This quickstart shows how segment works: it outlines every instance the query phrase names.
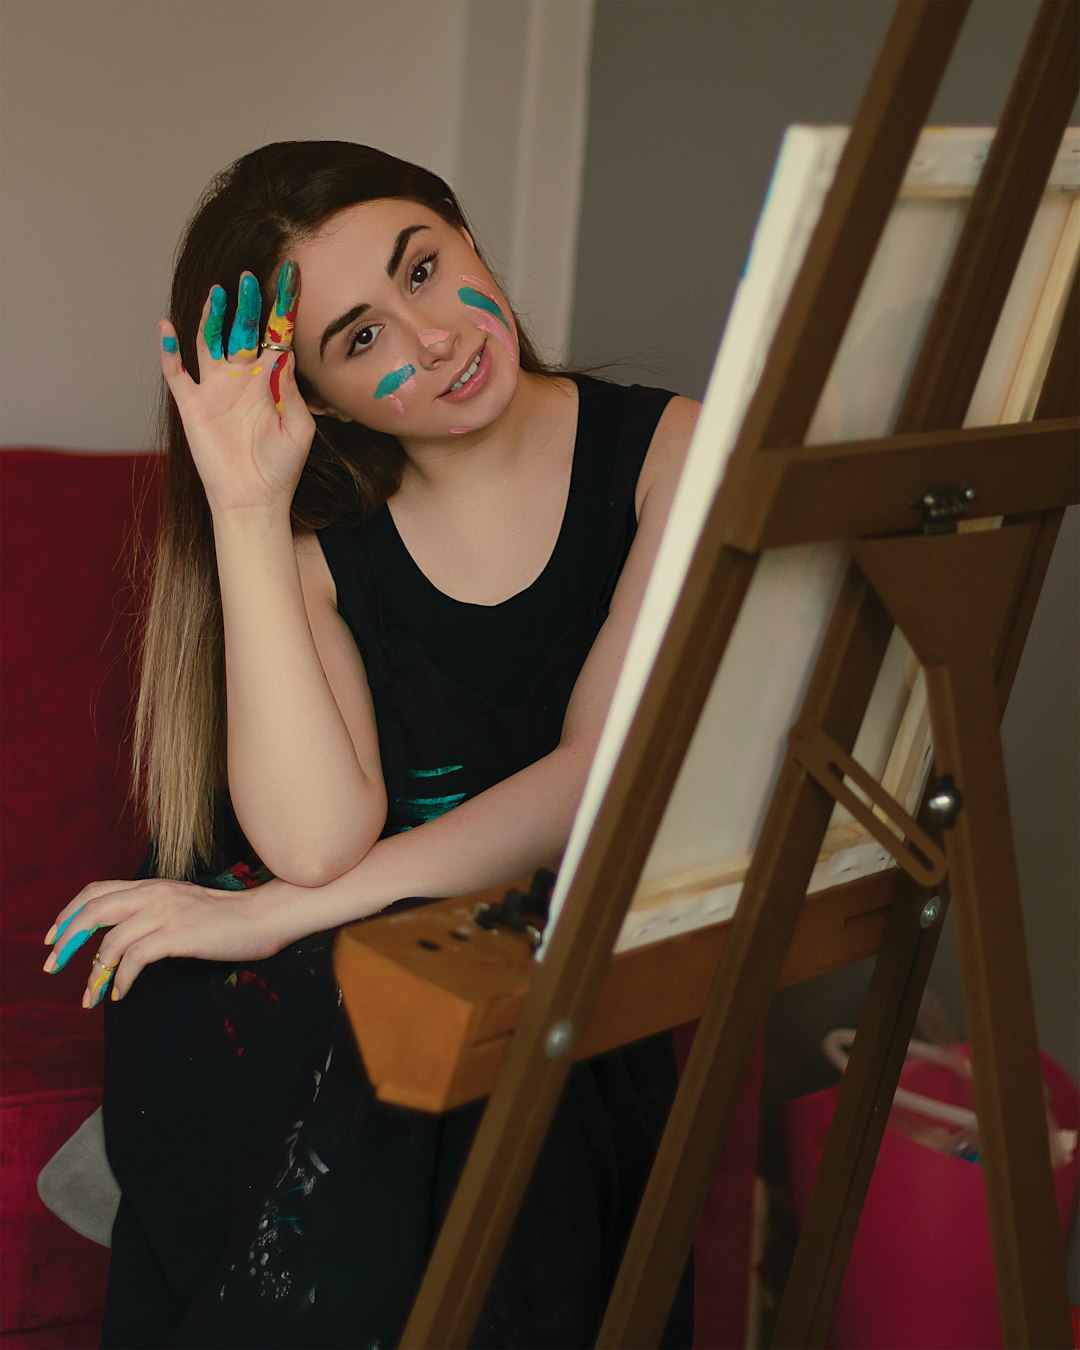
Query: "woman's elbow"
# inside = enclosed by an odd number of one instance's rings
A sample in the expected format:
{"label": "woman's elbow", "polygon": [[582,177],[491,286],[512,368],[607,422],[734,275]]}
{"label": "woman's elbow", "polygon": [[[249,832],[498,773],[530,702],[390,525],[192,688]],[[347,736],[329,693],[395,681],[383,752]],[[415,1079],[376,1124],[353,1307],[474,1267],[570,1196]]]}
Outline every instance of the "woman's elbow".
{"label": "woman's elbow", "polygon": [[362,831],[353,831],[341,838],[282,840],[268,841],[260,856],[267,867],[276,877],[295,885],[310,888],[326,885],[347,873],[360,863],[380,836],[384,820],[372,822]]}
{"label": "woman's elbow", "polygon": [[291,884],[306,888],[316,888],[331,883],[358,865],[369,850],[370,844],[361,850],[354,849],[335,853],[324,853],[308,850],[285,851],[278,860],[263,858],[273,875]]}

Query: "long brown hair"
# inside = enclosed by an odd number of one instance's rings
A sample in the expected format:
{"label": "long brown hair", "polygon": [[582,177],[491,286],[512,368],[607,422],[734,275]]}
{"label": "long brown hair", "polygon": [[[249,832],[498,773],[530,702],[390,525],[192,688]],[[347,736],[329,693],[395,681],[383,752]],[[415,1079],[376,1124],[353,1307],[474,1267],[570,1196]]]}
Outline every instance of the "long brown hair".
{"label": "long brown hair", "polygon": [[[189,877],[213,855],[214,802],[226,789],[223,623],[210,513],[175,403],[163,385],[160,422],[167,460],[163,477],[159,532],[147,606],[133,744],[135,791],[144,804],[160,876]],[[334,214],[357,203],[388,198],[412,200],[429,208],[455,227],[468,228],[454,193],[440,177],[420,167],[365,146],[339,141],[273,143],[243,156],[212,181],[191,218],[177,251],[169,308],[186,368],[197,371],[196,338],[206,297],[214,284],[225,285],[229,298],[225,320],[226,332],[235,311],[237,278],[246,269],[259,279],[268,313],[277,270],[294,243],[318,231]],[[291,516],[294,532],[359,522],[384,503],[399,485],[405,457],[395,437],[318,417],[316,435],[293,500]],[[550,374],[524,332],[520,332],[521,369]]]}

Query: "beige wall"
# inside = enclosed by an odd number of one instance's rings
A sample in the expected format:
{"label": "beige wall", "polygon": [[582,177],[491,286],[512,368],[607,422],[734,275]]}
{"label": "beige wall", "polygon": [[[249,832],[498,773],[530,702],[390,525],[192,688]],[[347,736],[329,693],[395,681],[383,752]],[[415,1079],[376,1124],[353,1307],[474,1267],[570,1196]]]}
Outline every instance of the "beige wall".
{"label": "beige wall", "polygon": [[[5,0],[0,11],[3,191],[0,212],[3,318],[0,328],[0,444],[55,444],[78,449],[131,449],[149,446],[158,387],[156,329],[168,286],[171,256],[183,223],[210,177],[239,154],[267,141],[326,137],[364,141],[429,166],[453,182],[548,350],[559,350],[567,330],[582,156],[585,85],[592,1],[498,0]],[[534,166],[527,180],[518,171],[523,160]]]}

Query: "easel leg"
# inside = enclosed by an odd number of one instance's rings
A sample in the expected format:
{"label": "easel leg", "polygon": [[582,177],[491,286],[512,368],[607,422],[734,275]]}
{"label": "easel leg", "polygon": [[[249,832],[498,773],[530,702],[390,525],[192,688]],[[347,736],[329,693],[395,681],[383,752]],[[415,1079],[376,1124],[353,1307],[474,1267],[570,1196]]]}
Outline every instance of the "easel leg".
{"label": "easel leg", "polygon": [[953,776],[965,799],[954,826],[945,832],[978,1115],[980,1124],[993,1249],[1005,1345],[1070,1347],[1064,1258],[1054,1196],[1038,1045],[1000,736],[993,731],[1001,723],[996,685],[988,670],[928,669],[928,690],[938,765]]}
{"label": "easel leg", "polygon": [[860,1018],[851,1057],[842,1081],[836,1109],[773,1336],[774,1348],[824,1345],[888,1116],[941,931],[945,907],[928,925],[923,917],[928,895],[905,878],[900,884]]}
{"label": "easel leg", "polygon": [[[714,980],[597,1341],[598,1348],[658,1345],[735,1103],[766,1014],[834,805],[832,798],[791,758],[783,764],[744,885],[728,944]],[[892,629],[888,616],[855,568],[848,568],[801,715],[828,729],[845,746],[853,745]]]}

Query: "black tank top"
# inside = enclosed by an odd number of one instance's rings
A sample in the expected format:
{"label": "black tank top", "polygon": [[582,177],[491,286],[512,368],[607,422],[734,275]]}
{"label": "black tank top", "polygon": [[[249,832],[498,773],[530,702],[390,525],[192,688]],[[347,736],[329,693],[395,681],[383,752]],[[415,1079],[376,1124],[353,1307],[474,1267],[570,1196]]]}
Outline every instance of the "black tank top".
{"label": "black tank top", "polygon": [[422,824],[543,757],[557,746],[572,689],[604,619],[636,530],[635,487],[652,435],[671,393],[639,386],[621,387],[585,376],[575,376],[580,401],[569,494],[560,533],[546,567],[531,585],[498,605],[484,606],[454,600],[432,585],[409,554],[385,505],[363,527],[322,529],[318,536],[337,590],[337,607],[357,640],[372,691],[388,802],[387,835]]}

